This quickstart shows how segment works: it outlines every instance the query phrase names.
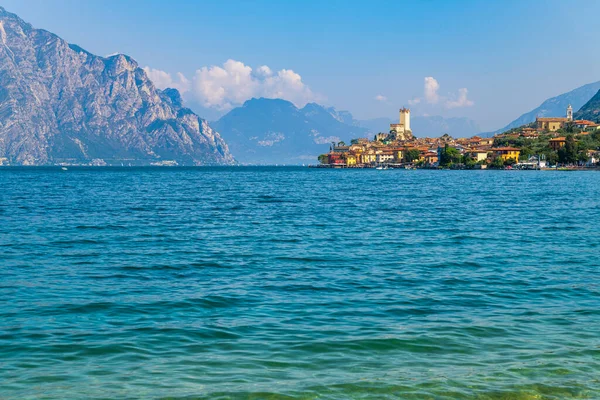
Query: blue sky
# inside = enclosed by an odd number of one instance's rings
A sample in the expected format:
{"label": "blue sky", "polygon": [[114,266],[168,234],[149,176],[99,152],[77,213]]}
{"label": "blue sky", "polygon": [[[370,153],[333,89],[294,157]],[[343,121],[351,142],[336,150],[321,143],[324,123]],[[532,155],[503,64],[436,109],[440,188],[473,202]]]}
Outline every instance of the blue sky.
{"label": "blue sky", "polygon": [[258,1],[60,0],[0,0],[2,6],[39,28],[44,28],[99,55],[121,52],[132,56],[143,67],[149,67],[159,86],[170,84],[186,92],[184,96],[210,118],[242,102],[246,97],[279,95],[300,104],[313,101],[351,111],[357,118],[394,117],[401,106],[410,106],[416,115],[466,116],[477,121],[484,130],[499,128],[550,97],[600,79],[600,53],[597,45],[600,29],[594,18],[600,14],[600,2],[586,1],[359,1],[346,0]]}

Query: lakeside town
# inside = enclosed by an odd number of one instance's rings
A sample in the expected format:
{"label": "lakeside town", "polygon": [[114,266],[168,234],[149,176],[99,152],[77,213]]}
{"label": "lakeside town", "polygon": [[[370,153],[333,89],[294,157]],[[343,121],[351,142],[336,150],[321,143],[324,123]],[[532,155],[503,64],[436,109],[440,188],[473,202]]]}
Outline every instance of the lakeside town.
{"label": "lakeside town", "polygon": [[586,120],[573,120],[573,108],[569,104],[564,117],[538,117],[535,122],[486,138],[475,136],[468,138],[454,138],[446,134],[438,138],[418,138],[414,136],[410,127],[410,110],[406,108],[400,109],[399,123],[390,125],[389,132],[376,134],[372,140],[365,138],[354,139],[348,144],[341,142],[331,144],[329,152],[318,157],[319,163],[318,168],[369,168],[386,169],[397,168],[414,169],[418,168],[435,169],[582,169],[600,167],[600,124]]}

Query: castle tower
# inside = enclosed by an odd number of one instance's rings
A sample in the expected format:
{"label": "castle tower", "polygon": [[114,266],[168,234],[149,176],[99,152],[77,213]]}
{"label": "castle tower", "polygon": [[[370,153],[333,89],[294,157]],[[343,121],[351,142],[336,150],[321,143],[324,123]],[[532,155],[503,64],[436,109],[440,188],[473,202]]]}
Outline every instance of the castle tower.
{"label": "castle tower", "polygon": [[410,124],[410,110],[406,108],[402,108],[401,110],[400,108],[400,125],[403,125],[405,131],[411,131]]}
{"label": "castle tower", "polygon": [[567,112],[566,116],[568,121],[573,121],[573,110],[571,105],[569,104],[567,108]]}

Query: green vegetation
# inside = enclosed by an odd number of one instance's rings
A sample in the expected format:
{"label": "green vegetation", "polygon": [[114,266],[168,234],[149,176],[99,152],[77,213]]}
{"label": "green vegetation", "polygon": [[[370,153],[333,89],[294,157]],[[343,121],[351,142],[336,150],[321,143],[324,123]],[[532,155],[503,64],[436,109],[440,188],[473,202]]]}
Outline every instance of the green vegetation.
{"label": "green vegetation", "polygon": [[455,148],[449,147],[447,143],[443,149],[442,149],[439,160],[439,167],[449,167],[455,164],[459,164],[462,160],[462,157],[459,150]]}
{"label": "green vegetation", "polygon": [[[583,132],[572,124],[567,124],[564,128],[560,129],[553,136],[549,133],[542,133],[538,138],[532,139],[526,138],[519,136],[510,136],[510,132],[522,129],[522,127],[509,131],[502,136],[494,139],[494,147],[500,147],[507,146],[516,147],[521,149],[521,160],[526,160],[531,156],[543,155],[549,164],[554,164],[558,163],[567,164],[574,164],[578,162],[585,162],[588,158],[587,152],[590,150],[596,150],[600,149],[600,131],[588,132]],[[566,141],[565,146],[557,151],[553,150],[549,144],[549,140],[557,136],[564,136]]]}
{"label": "green vegetation", "polygon": [[418,160],[420,155],[420,154],[419,150],[415,149],[408,149],[404,154],[404,161],[408,163],[412,163],[414,160]]}

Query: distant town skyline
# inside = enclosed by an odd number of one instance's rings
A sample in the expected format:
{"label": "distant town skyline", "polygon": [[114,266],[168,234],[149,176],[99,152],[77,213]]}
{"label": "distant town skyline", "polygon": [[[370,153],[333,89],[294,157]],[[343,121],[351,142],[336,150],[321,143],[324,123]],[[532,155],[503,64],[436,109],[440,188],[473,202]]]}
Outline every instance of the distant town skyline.
{"label": "distant town skyline", "polygon": [[596,71],[600,56],[594,49],[599,28],[582,20],[581,15],[598,15],[600,3],[546,1],[458,2],[428,1],[404,3],[387,1],[360,2],[307,0],[302,2],[257,1],[185,2],[139,1],[5,0],[0,5],[37,27],[46,29],[96,54],[107,55],[117,52],[129,55],[145,68],[158,87],[175,87],[182,91],[186,100],[198,106],[207,114],[219,115],[253,97],[274,97],[289,100],[300,106],[312,101],[351,112],[356,118],[396,117],[399,107],[408,106],[414,115],[440,115],[446,117],[465,117],[475,120],[484,131],[498,129],[548,98],[600,79]]}

